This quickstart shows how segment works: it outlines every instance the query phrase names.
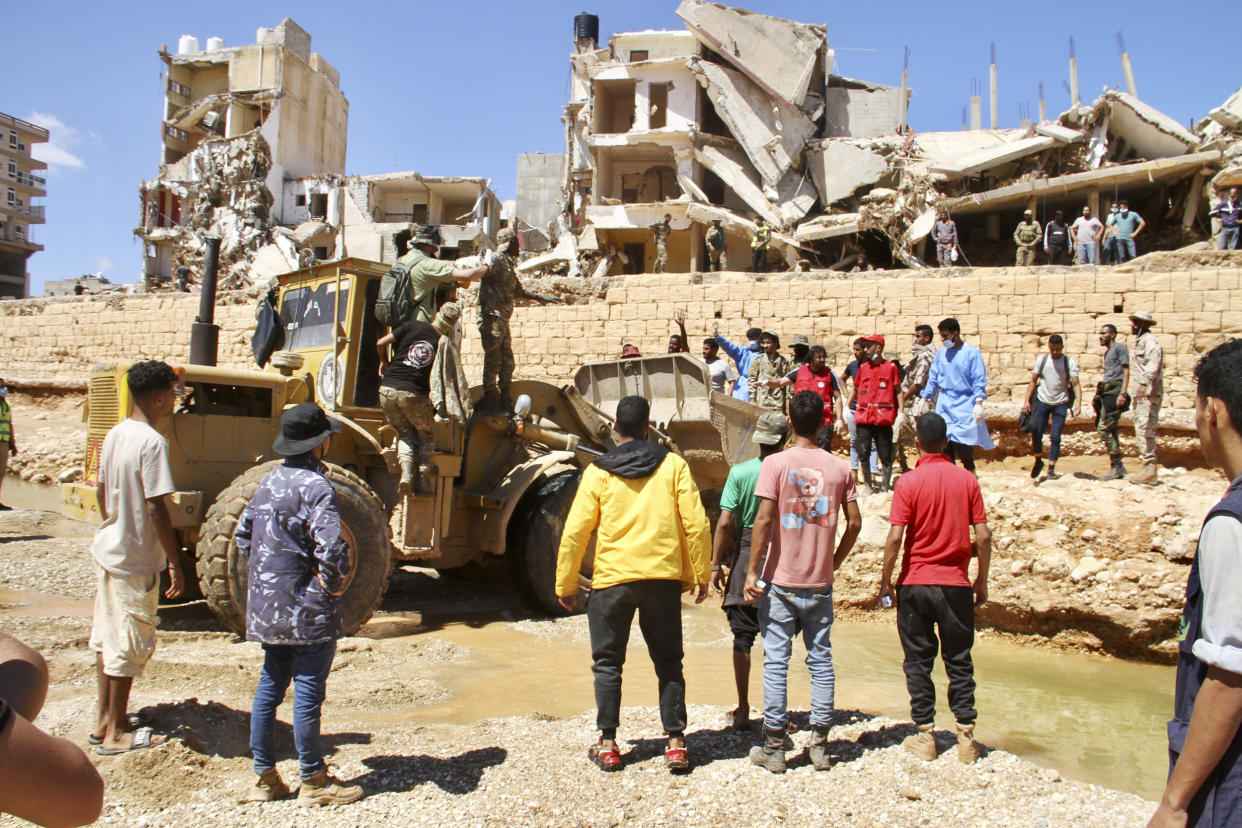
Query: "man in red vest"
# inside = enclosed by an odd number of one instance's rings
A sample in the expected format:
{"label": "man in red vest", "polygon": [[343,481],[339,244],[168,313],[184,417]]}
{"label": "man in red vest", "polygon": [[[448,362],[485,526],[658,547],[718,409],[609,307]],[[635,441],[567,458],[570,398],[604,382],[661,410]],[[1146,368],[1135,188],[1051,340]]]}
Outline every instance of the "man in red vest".
{"label": "man in red vest", "polygon": [[824,400],[824,421],[817,433],[816,442],[819,448],[831,453],[835,429],[844,430],[841,382],[834,372],[827,366],[827,351],[821,346],[813,346],[807,351],[808,363],[792,370],[783,377],[765,382],[770,387],[794,386],[791,395],[806,390],[813,391]]}
{"label": "man in red vest", "polygon": [[899,412],[904,409],[904,395],[901,390],[901,379],[897,364],[882,358],[884,339],[878,333],[864,338],[864,360],[860,366],[856,381],[856,407],[855,420],[858,438],[856,444],[867,490],[875,490],[869,462],[873,438],[882,468],[882,492],[890,490],[893,457],[892,452],[893,428]]}

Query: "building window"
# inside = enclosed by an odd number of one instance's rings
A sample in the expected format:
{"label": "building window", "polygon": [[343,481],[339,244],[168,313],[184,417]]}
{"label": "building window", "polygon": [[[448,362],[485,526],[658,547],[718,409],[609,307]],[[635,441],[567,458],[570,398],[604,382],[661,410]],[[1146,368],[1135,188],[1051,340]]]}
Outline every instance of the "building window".
{"label": "building window", "polygon": [[421,225],[427,223],[428,219],[428,204],[412,204],[411,219],[413,223]]}
{"label": "building window", "polygon": [[168,90],[185,97],[191,97],[189,87],[173,80],[169,79],[168,84]]}
{"label": "building window", "polygon": [[16,148],[18,145],[18,137],[16,132],[10,131],[9,138],[9,144],[10,148]]}
{"label": "building window", "polygon": [[16,202],[16,192],[14,188],[10,187],[7,192],[7,201],[9,205],[14,205]]}
{"label": "building window", "polygon": [[20,239],[25,239],[26,233],[26,227],[21,224],[15,224],[15,230],[16,236]]}
{"label": "building window", "polygon": [[8,174],[10,178],[17,178],[17,166],[15,161],[8,161]]}
{"label": "building window", "polygon": [[305,194],[300,194],[295,197],[295,205],[299,207],[306,207],[306,198]]}
{"label": "building window", "polygon": [[629,53],[629,62],[639,62],[648,60],[649,54],[649,50],[631,50]]}
{"label": "building window", "polygon": [[327,208],[327,194],[320,194],[316,193],[311,195],[310,204],[310,212],[313,218],[326,218]]}

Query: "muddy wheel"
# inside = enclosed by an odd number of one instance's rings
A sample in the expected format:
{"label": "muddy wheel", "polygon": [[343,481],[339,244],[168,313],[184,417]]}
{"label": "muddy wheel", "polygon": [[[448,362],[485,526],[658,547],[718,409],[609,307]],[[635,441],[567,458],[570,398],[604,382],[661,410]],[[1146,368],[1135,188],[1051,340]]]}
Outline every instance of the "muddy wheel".
{"label": "muddy wheel", "polygon": [[[376,494],[356,475],[340,467],[328,464],[327,474],[336,491],[338,509],[342,523],[342,537],[348,545],[351,568],[343,598],[345,635],[352,635],[366,622],[378,607],[387,588],[393,560],[391,538],[383,505]],[[244,636],[248,577],[247,563],[238,552],[233,535],[243,510],[265,475],[282,461],[272,461],[253,468],[238,476],[217,498],[208,510],[197,549],[197,572],[201,590],[209,606],[226,627]]]}
{"label": "muddy wheel", "polygon": [[[557,554],[563,528],[581,477],[581,471],[568,471],[538,480],[531,486],[518,505],[507,531],[506,556],[512,577],[520,593],[533,608],[551,615],[566,615],[556,599],[555,588]],[[589,597],[591,573],[593,568],[594,538],[591,538],[579,577],[579,594],[577,611],[584,611]]]}

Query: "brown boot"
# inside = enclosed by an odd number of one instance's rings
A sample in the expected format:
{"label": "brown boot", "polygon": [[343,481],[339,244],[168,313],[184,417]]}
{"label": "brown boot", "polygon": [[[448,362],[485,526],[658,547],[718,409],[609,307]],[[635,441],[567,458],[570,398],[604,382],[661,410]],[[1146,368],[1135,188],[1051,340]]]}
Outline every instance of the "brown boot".
{"label": "brown boot", "polygon": [[917,757],[926,761],[933,761],[938,756],[934,734],[934,723],[929,723],[917,726],[918,732],[906,738],[903,743],[904,747]]}
{"label": "brown boot", "polygon": [[784,731],[771,731],[764,729],[764,744],[752,747],[749,753],[749,757],[752,763],[773,773],[784,774],[786,769],[785,750],[784,746],[786,735]]}
{"label": "brown boot", "polygon": [[242,803],[255,802],[266,802],[284,799],[290,796],[291,792],[287,785],[281,779],[277,770],[272,768],[259,775],[254,783],[238,801]]}
{"label": "brown boot", "polygon": [[298,797],[298,803],[304,805],[328,805],[347,804],[358,800],[364,795],[361,786],[345,786],[338,780],[328,775],[326,769],[310,777],[303,779]]}
{"label": "brown boot", "polygon": [[1147,485],[1155,485],[1158,480],[1158,468],[1157,463],[1144,463],[1143,469],[1140,472],[1129,478],[1132,483]]}
{"label": "brown boot", "polygon": [[956,727],[957,737],[957,758],[964,763],[971,764],[981,757],[982,749],[974,738],[974,724],[967,724],[957,723]]}

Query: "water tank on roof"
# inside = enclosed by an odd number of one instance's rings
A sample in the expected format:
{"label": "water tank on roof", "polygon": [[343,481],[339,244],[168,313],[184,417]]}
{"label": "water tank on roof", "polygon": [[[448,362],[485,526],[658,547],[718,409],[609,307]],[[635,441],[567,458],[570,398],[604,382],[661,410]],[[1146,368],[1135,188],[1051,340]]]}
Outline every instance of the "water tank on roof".
{"label": "water tank on roof", "polygon": [[178,54],[185,54],[199,52],[198,39],[190,35],[183,35],[179,38],[178,45]]}
{"label": "water tank on roof", "polygon": [[596,43],[599,41],[599,16],[584,12],[574,17],[574,40],[577,41],[588,39]]}
{"label": "water tank on roof", "polygon": [[209,37],[206,42],[206,51],[217,51],[223,49],[225,46],[224,40],[219,37]]}

